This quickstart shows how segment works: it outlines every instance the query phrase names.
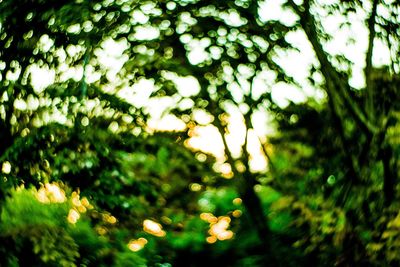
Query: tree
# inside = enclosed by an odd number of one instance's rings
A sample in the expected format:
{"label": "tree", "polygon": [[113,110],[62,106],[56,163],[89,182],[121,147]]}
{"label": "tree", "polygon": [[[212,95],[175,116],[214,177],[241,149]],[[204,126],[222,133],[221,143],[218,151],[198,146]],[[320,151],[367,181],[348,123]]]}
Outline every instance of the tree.
{"label": "tree", "polygon": [[[1,138],[0,161],[2,165],[1,196],[1,215],[2,265],[22,265],[53,266],[58,263],[64,266],[87,265],[110,265],[143,264],[143,258],[129,250],[138,249],[136,243],[127,247],[132,242],[141,241],[139,249],[149,243],[149,264],[161,263],[171,257],[172,249],[158,250],[154,236],[166,233],[162,231],[155,233],[145,229],[144,220],[151,219],[157,221],[163,220],[171,232],[179,232],[180,225],[199,213],[198,208],[195,204],[203,189],[191,190],[191,185],[208,176],[211,181],[215,175],[211,170],[212,157],[207,157],[200,163],[191,151],[181,145],[180,136],[163,133],[153,135],[145,131],[146,114],[113,94],[104,92],[106,69],[89,53],[101,45],[103,33],[98,29],[120,27],[122,23],[97,23],[100,28],[90,30],[74,31],[76,12],[82,11],[81,23],[91,28],[88,20],[100,12],[94,12],[95,3],[90,4],[44,1],[14,3],[6,0],[1,7],[2,50],[0,54],[3,67],[1,86]],[[80,203],[79,197],[91,203],[92,210],[86,214],[87,207],[71,207],[65,203],[58,205],[51,202],[44,204],[33,201],[47,187],[74,192],[67,202]],[[55,75],[43,89],[37,83],[35,68],[43,69],[47,76]],[[89,82],[84,75],[89,65],[98,68],[102,81]],[[66,220],[71,208],[78,214],[82,212],[82,222],[71,226]],[[65,76],[65,69],[82,68],[84,73],[78,78]],[[66,238],[65,247],[52,237],[58,233]],[[112,13],[117,5],[110,5],[107,14]],[[65,260],[59,251],[66,254]]]}
{"label": "tree", "polygon": [[[100,202],[102,190],[109,190],[108,184],[100,190],[83,178],[87,175],[108,173],[112,170],[99,163],[106,162],[130,176],[124,165],[136,160],[122,152],[137,145],[130,141],[130,132],[145,132],[149,115],[145,108],[134,107],[116,95],[119,90],[146,78],[154,83],[154,89],[148,89],[151,99],[173,101],[169,111],[186,124],[185,134],[178,136],[184,140],[190,138],[203,123],[197,116],[201,112],[207,119],[206,124],[213,125],[222,139],[225,163],[231,170],[224,175],[233,176],[231,180],[218,180],[211,187],[227,186],[235,188],[257,233],[263,264],[281,265],[279,252],[284,254],[288,235],[280,235],[273,230],[274,210],[282,214],[282,210],[288,209],[292,217],[286,220],[301,225],[296,230],[305,231],[309,237],[315,229],[322,229],[315,240],[304,239],[298,234],[291,235],[311,253],[310,260],[320,257],[321,266],[332,260],[340,264],[359,264],[366,259],[372,265],[385,256],[388,263],[398,260],[389,247],[383,247],[382,242],[389,237],[396,241],[398,233],[392,229],[396,224],[398,193],[395,186],[399,177],[398,115],[399,111],[399,4],[394,1],[334,1],[328,4],[318,1],[281,1],[277,7],[287,20],[271,16],[271,3],[251,0],[229,1],[118,1],[114,2],[20,1],[16,4],[12,0],[2,2],[0,59],[3,63],[1,129],[3,143],[0,147],[0,157],[15,166],[22,157],[9,158],[40,145],[40,132],[49,130],[48,137],[57,132],[57,149],[76,152],[94,164],[95,172],[86,167],[77,169],[79,181],[66,174],[61,178],[76,187],[84,188]],[[358,70],[347,51],[332,52],[325,49],[334,41],[346,44],[353,41],[350,35],[339,41],[326,23],[337,23],[337,30],[352,29],[355,13],[366,33],[366,50],[359,53],[364,57],[363,73],[365,84],[354,86],[353,80]],[[284,107],[277,105],[274,93],[279,88],[312,88],[325,94],[324,98]],[[118,55],[123,66],[113,73],[101,63],[101,49],[110,39],[122,45],[122,52]],[[270,145],[265,136],[253,137],[258,123],[257,115],[266,112],[274,113],[278,132]],[[312,48],[315,58],[311,63],[302,65],[305,75],[299,78],[284,62],[283,57],[295,57],[297,52]],[[53,72],[55,77],[52,85],[41,91],[31,86],[30,79],[34,80],[32,69],[38,66]],[[252,155],[249,151],[249,142],[257,141],[268,164],[267,170],[257,171],[251,168]],[[23,182],[39,186],[42,177],[28,180],[29,170],[21,167],[9,182],[12,187]],[[228,140],[233,119],[241,121],[242,140],[237,142],[235,150]],[[63,125],[44,126],[49,110],[56,110],[66,117]],[[388,50],[388,58],[380,67],[374,60],[379,45]],[[285,195],[273,203],[264,201],[272,186]],[[175,80],[191,76],[195,90],[181,89]],[[63,78],[71,67],[83,73],[74,80]],[[109,196],[126,195],[123,178],[116,191],[108,192]],[[121,203],[108,200],[102,203],[104,209],[116,209]],[[330,238],[334,239],[335,250],[323,250]],[[308,39],[306,46],[298,46],[294,36]],[[114,158],[103,152],[109,147],[118,152]],[[85,110],[89,101],[103,109]],[[73,125],[71,133],[63,137],[65,125]],[[22,104],[38,102],[35,108],[21,108]],[[154,153],[165,161],[165,149]],[[108,126],[117,133],[102,135]],[[83,125],[96,125],[94,133]],[[55,160],[50,167],[57,169],[61,167]],[[358,248],[350,255],[345,248]],[[44,154],[51,155],[52,149],[46,148]],[[104,140],[105,146],[96,143],[97,139]],[[385,209],[385,216],[380,216],[380,209]],[[153,197],[164,194],[156,190]],[[152,141],[144,133],[143,140]],[[146,179],[153,175],[145,172]]]}
{"label": "tree", "polygon": [[[332,151],[340,152],[344,172],[341,180],[344,184],[337,196],[338,207],[344,209],[351,228],[363,227],[372,222],[371,212],[380,217],[373,209],[384,206],[389,207],[395,198],[395,182],[398,177],[398,144],[394,139],[397,132],[397,101],[384,101],[390,94],[392,100],[398,100],[398,52],[398,36],[398,3],[360,2],[339,2],[327,5],[316,1],[305,1],[299,4],[292,1],[285,2],[281,8],[298,16],[296,21],[285,24],[276,20],[264,20],[260,11],[261,1],[238,1],[234,3],[206,3],[194,1],[189,3],[177,3],[164,6],[162,1],[154,3],[154,7],[164,14],[163,21],[159,21],[159,17],[150,14],[147,24],[158,28],[158,21],[172,25],[160,32],[160,36],[146,43],[159,42],[160,49],[149,48],[155,68],[148,70],[151,78],[159,79],[154,73],[163,74],[162,68],[183,75],[193,75],[200,85],[199,95],[192,97],[194,103],[192,109],[204,109],[212,116],[214,125],[223,137],[227,161],[230,165],[238,183],[237,187],[256,228],[264,241],[264,247],[268,254],[273,254],[269,246],[270,235],[260,202],[254,191],[254,186],[259,183],[258,174],[251,172],[249,166],[250,155],[247,151],[247,135],[253,127],[254,113],[258,109],[280,110],[272,100],[269,86],[263,87],[261,94],[255,92],[257,79],[269,72],[275,73],[272,85],[281,82],[292,84],[298,83],[278,61],[280,51],[289,51],[296,48],[290,41],[289,33],[300,30],[305,34],[316,56],[317,62],[305,67],[310,69],[309,77],[316,87],[322,89],[327,95],[330,128],[340,145],[332,147]],[[325,28],[324,14],[340,15],[345,22],[340,27],[351,27],[350,18],[354,13],[360,12],[366,7],[365,26],[368,33],[364,72],[365,85],[355,89],[351,84],[352,72],[356,72],[346,54],[331,54],[323,49],[333,37]],[[246,134],[241,147],[241,155],[235,158],[227,146],[227,115],[230,109],[240,110]],[[374,47],[378,41],[388,48],[390,56],[384,68],[378,69],[373,66]],[[203,43],[204,55],[202,59],[195,59],[193,47],[196,42]],[[371,200],[377,196],[381,196],[372,209]],[[171,60],[166,61],[163,53],[170,53]],[[175,91],[165,90],[159,92],[174,95]],[[316,74],[322,77],[318,83],[313,80]],[[384,185],[381,194],[377,193],[380,183]],[[364,192],[367,197],[357,198],[359,192]],[[165,79],[160,78],[160,88],[165,84]],[[365,220],[353,221],[361,215]],[[379,96],[378,89],[385,92]],[[358,241],[351,240],[352,245]],[[180,109],[176,114],[182,113]]]}

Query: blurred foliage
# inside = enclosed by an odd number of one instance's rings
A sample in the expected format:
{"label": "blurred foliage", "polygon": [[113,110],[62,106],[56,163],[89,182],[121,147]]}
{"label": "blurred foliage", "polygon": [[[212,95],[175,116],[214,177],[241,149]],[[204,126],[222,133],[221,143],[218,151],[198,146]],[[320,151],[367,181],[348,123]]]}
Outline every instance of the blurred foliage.
{"label": "blurred foliage", "polygon": [[[278,1],[281,16],[275,17],[269,1],[245,0],[228,1],[164,0],[69,1],[65,0],[0,0],[0,266],[238,266],[396,266],[400,264],[399,168],[400,164],[400,94],[399,3],[395,1]],[[369,34],[364,67],[365,84],[355,89],[352,80],[359,71],[347,51],[328,52],[333,40],[348,46],[355,43],[354,35],[339,41],[336,32],[351,28],[356,14]],[[196,150],[188,142],[202,126],[212,126],[222,139],[224,149],[222,158]],[[268,167],[261,170],[252,169],[253,155],[248,151],[250,136],[258,135],[257,127],[267,122],[258,119],[260,115],[271,118],[268,126],[274,133],[255,137]],[[169,103],[163,112],[183,124],[182,130],[164,132],[152,127],[152,106],[162,108],[164,101]],[[299,34],[307,38],[316,58],[294,71],[282,59],[294,62],[305,47],[299,47],[296,38]],[[313,90],[313,97],[283,105],[275,97],[276,90],[309,89]],[[229,144],[229,132],[244,132],[243,140],[237,142],[238,154]],[[379,66],[372,55],[380,49],[387,49],[388,61]],[[333,15],[339,23],[334,34],[326,25]],[[238,129],[232,128],[235,119],[242,124]],[[297,73],[305,73],[305,81],[298,78]]]}

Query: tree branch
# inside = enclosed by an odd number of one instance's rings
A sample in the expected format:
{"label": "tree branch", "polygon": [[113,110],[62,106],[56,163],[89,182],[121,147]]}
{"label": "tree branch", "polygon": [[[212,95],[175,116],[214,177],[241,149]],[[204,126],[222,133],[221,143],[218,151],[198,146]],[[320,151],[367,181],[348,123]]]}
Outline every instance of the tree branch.
{"label": "tree branch", "polygon": [[375,111],[373,103],[373,90],[371,77],[372,63],[372,58],[375,35],[376,35],[375,26],[375,20],[377,12],[377,8],[379,0],[374,0],[372,5],[372,9],[371,14],[367,22],[369,32],[368,45],[366,56],[366,66],[364,72],[365,73],[366,89],[367,98],[366,103],[367,116],[373,120],[375,117]]}
{"label": "tree branch", "polygon": [[[335,95],[343,100],[346,104],[346,106],[355,120],[362,129],[367,132],[374,133],[378,132],[378,129],[365,115],[358,104],[353,100],[348,91],[349,87],[348,83],[343,81],[343,79],[330,62],[326,53],[323,49],[315,27],[316,24],[314,18],[311,14],[309,9],[305,5],[304,11],[301,11],[299,7],[293,1],[289,0],[289,5],[297,12],[300,17],[300,23],[312,46],[321,65],[321,71],[327,81],[326,91],[330,91],[327,95]],[[309,6],[308,1],[303,4]]]}

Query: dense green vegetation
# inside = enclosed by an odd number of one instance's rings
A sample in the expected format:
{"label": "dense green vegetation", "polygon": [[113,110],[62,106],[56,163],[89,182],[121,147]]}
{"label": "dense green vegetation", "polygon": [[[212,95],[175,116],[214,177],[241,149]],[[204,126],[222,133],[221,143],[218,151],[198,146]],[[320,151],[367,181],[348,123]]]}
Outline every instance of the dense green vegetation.
{"label": "dense green vegetation", "polygon": [[[400,195],[398,183],[400,176],[400,3],[388,0],[327,1],[189,0],[109,0],[99,1],[77,0],[0,0],[0,266],[342,266],[396,266],[400,264]],[[209,129],[200,138],[206,146],[202,151],[192,143],[202,129]],[[167,118],[168,131],[156,124],[158,112]],[[282,92],[292,96],[283,103],[279,97]]]}

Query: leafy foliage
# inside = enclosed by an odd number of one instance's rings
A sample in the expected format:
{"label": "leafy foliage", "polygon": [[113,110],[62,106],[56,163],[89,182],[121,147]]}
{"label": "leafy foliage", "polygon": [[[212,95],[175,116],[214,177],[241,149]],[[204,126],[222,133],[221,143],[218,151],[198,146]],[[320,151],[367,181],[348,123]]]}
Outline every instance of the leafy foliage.
{"label": "leafy foliage", "polygon": [[[0,7],[0,215],[0,266],[201,266],[211,263],[224,266],[394,266],[399,264],[399,181],[400,153],[399,4],[395,1],[266,1],[248,0],[226,1],[148,0],[88,1],[2,0]],[[196,151],[191,142],[202,129],[212,129],[216,134],[205,137],[210,144],[221,143],[223,149],[214,155]],[[180,125],[170,132],[163,132],[151,125],[157,117],[154,107]],[[281,104],[276,96],[283,90],[302,90],[308,94],[304,99]],[[365,44],[361,44],[351,32],[363,28]],[[265,162],[266,168],[253,168],[257,159]],[[378,50],[387,51],[385,59],[378,62]],[[270,135],[262,130],[267,122],[272,130]],[[311,55],[310,62],[303,62],[302,53]],[[330,48],[342,43],[346,50]],[[363,76],[364,82],[356,83],[357,76]],[[362,57],[362,65],[353,53]]]}

